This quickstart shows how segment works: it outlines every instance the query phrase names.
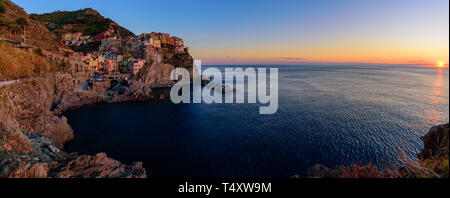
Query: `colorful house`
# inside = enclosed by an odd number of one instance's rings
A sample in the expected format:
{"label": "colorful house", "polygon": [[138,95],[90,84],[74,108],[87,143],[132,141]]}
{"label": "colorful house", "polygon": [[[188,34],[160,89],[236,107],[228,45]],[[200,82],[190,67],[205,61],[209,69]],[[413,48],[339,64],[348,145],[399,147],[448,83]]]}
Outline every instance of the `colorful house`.
{"label": "colorful house", "polygon": [[136,75],[144,65],[146,61],[147,60],[140,59],[136,61],[135,61],[132,66],[131,65],[130,72],[134,75]]}
{"label": "colorful house", "polygon": [[168,44],[168,39],[163,37],[161,40],[161,44],[165,45]]}
{"label": "colorful house", "polygon": [[168,44],[174,46],[175,46],[175,42],[176,44],[175,39],[176,38],[172,37],[168,39],[170,40],[169,41]]}
{"label": "colorful house", "polygon": [[161,48],[161,40],[158,39],[154,39],[153,42],[153,47],[157,48]]}
{"label": "colorful house", "polygon": [[111,73],[117,71],[118,71],[118,64],[117,60],[113,59],[107,59],[105,63],[105,66],[104,67],[106,72]]}
{"label": "colorful house", "polygon": [[179,54],[180,53],[185,53],[185,48],[182,46],[176,46],[175,49],[175,53]]}
{"label": "colorful house", "polygon": [[108,37],[104,34],[102,33],[97,35],[92,38],[93,41],[101,41],[106,38]]}

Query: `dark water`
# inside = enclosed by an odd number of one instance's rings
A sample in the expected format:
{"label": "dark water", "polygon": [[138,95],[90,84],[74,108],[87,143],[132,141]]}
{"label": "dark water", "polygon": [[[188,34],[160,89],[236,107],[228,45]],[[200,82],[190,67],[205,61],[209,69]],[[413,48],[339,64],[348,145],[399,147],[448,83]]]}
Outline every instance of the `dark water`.
{"label": "dark water", "polygon": [[305,176],[307,167],[319,163],[332,167],[336,165],[362,161],[379,164],[382,158],[393,163],[398,163],[398,156],[403,152],[413,158],[423,145],[420,139],[431,126],[449,121],[449,74],[447,69],[400,67],[310,66],[279,66],[279,109],[275,115],[259,115],[259,104],[173,104],[169,101],[99,105],[66,113],[69,121],[75,132],[75,140],[67,145],[68,150],[88,154],[105,152],[111,157],[126,163],[142,161],[150,176],[154,178],[202,178],[206,177],[235,178],[284,178],[299,174]]}

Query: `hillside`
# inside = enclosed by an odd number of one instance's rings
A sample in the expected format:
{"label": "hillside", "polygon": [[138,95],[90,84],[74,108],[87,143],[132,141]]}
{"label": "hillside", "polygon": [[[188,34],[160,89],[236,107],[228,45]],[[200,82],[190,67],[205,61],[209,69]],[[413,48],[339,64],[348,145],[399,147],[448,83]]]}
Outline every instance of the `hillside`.
{"label": "hillside", "polygon": [[81,32],[85,35],[94,36],[101,33],[110,32],[114,36],[122,38],[126,38],[130,36],[135,36],[132,32],[122,27],[116,23],[112,20],[104,17],[96,11],[90,8],[74,11],[58,11],[50,13],[40,14],[32,14],[32,17],[38,20],[46,25],[49,30],[53,32],[60,37],[62,34],[69,33]]}
{"label": "hillside", "polygon": [[62,51],[59,49],[68,49],[61,41],[40,22],[32,19],[23,9],[9,0],[0,0],[0,38],[2,38],[19,42],[23,42],[24,28],[26,33],[25,36],[27,44],[50,51],[57,52]]}

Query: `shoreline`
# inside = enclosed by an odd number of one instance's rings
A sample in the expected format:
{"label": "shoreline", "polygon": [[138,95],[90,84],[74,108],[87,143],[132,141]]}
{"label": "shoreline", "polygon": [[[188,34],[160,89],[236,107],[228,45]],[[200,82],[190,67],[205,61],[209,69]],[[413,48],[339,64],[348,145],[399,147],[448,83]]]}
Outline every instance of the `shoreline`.
{"label": "shoreline", "polygon": [[[85,91],[75,91],[75,87],[79,86],[87,78],[77,78],[64,76],[51,79],[35,79],[0,88],[0,99],[3,103],[0,107],[0,113],[8,117],[0,119],[0,157],[7,160],[1,160],[2,170],[0,177],[44,177],[59,178],[82,177],[111,177],[144,178],[148,177],[146,170],[141,162],[135,162],[128,166],[116,160],[107,157],[106,153],[100,153],[93,155],[87,155],[76,153],[68,153],[64,151],[64,145],[73,140],[75,134],[72,128],[68,123],[64,113],[73,110],[101,104],[123,103],[130,102],[160,101],[168,98],[168,91],[163,88],[156,88],[133,80],[127,81],[126,86],[120,84],[113,87],[111,85],[112,79],[104,82],[95,83]],[[348,173],[355,170],[339,167],[331,169],[321,165],[316,165],[308,169],[309,177],[318,177],[322,178],[333,177],[349,177],[353,175]],[[424,140],[425,148],[433,147],[434,140]],[[428,134],[432,133],[437,127],[433,127]],[[433,155],[428,155],[426,159],[430,159]],[[14,113],[7,113],[8,108]]]}

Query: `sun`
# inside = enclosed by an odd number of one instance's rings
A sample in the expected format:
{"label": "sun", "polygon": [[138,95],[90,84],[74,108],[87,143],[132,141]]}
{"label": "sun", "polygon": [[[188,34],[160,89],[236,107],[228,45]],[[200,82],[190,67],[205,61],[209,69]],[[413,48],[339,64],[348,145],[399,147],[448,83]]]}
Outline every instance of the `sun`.
{"label": "sun", "polygon": [[438,67],[444,67],[445,62],[441,61],[438,62]]}

